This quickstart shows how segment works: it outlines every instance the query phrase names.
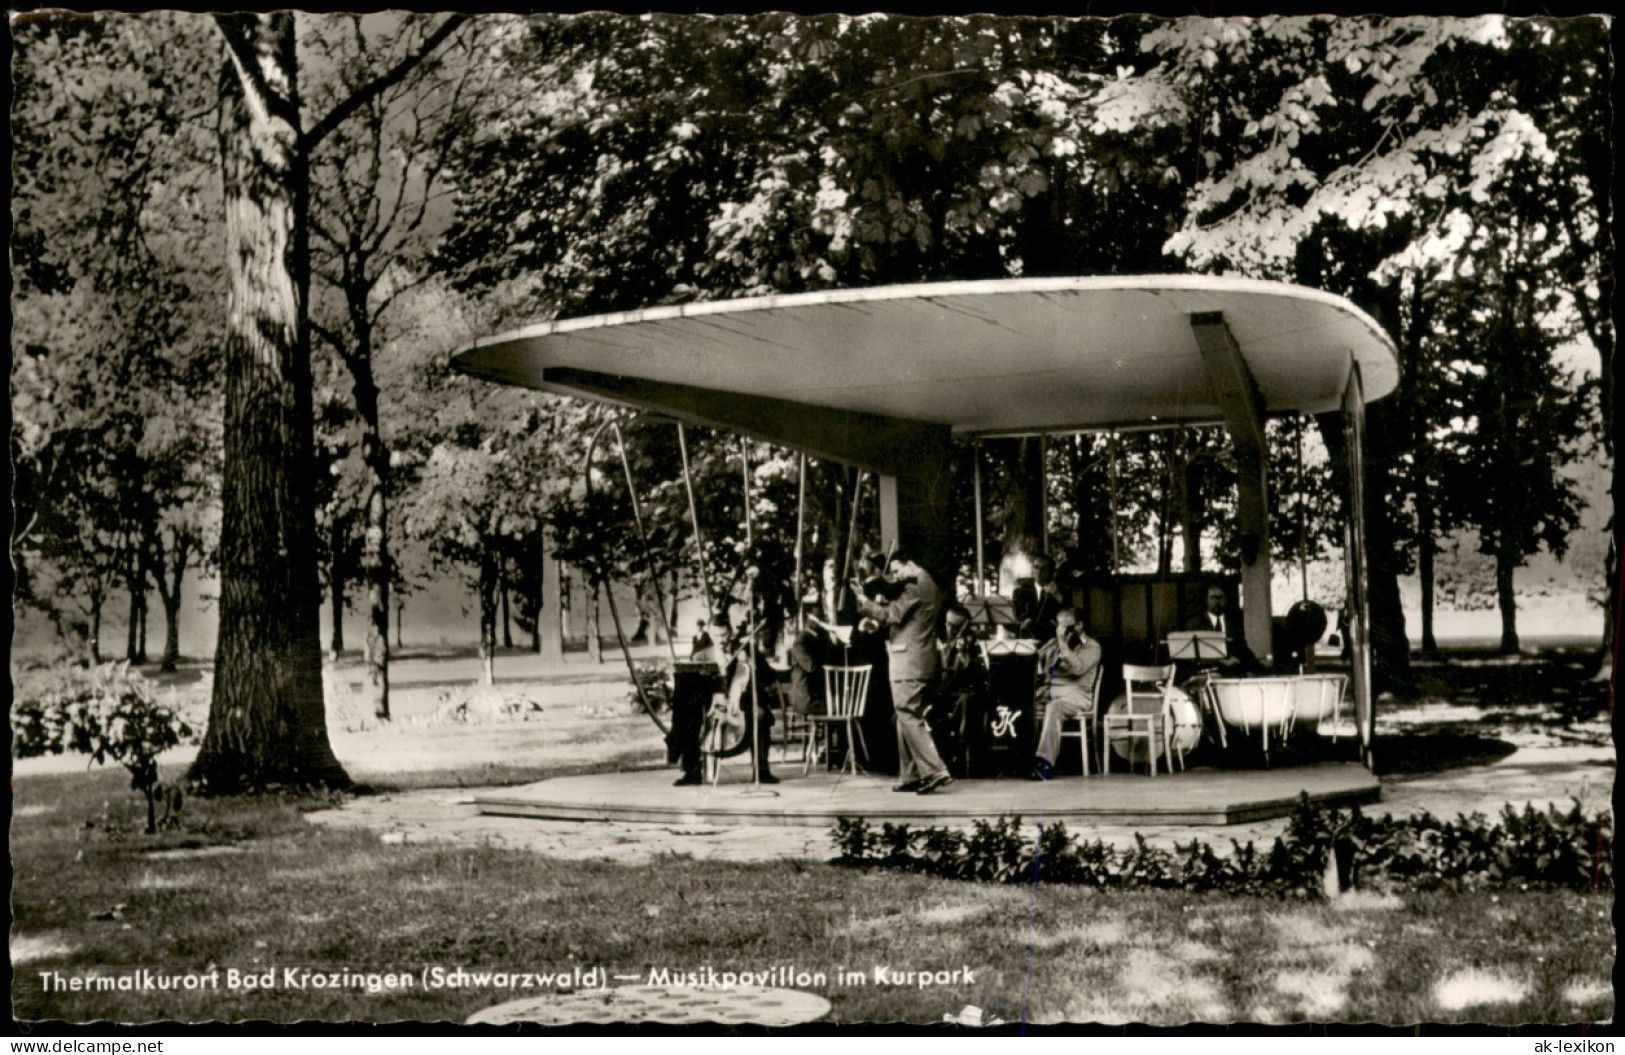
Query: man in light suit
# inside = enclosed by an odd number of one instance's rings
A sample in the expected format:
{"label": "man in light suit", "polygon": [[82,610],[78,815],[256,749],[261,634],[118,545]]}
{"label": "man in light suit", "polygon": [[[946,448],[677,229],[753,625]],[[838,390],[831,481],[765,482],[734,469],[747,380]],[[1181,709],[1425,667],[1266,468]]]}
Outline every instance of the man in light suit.
{"label": "man in light suit", "polygon": [[1054,638],[1041,647],[1038,654],[1038,679],[1033,702],[1044,705],[1044,717],[1030,779],[1049,780],[1058,753],[1063,722],[1074,717],[1093,722],[1096,703],[1095,691],[1101,674],[1102,646],[1082,631],[1077,611],[1062,608],[1058,614]]}
{"label": "man in light suit", "polygon": [[925,720],[926,693],[939,667],[937,627],[944,599],[933,578],[905,554],[894,553],[887,567],[887,578],[897,592],[891,600],[865,598],[861,584],[854,580],[853,591],[860,612],[888,628],[888,670],[898,742],[900,781],[893,790],[930,794],[952,783],[952,778],[937,751]]}

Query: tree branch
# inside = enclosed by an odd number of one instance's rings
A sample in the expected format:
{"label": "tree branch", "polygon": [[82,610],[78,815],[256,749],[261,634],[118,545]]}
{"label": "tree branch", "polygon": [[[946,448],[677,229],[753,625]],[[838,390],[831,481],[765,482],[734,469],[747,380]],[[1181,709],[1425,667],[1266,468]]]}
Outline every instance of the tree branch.
{"label": "tree branch", "polygon": [[466,14],[452,14],[428,37],[416,52],[408,56],[391,69],[360,88],[340,103],[306,133],[301,144],[302,148],[308,152],[354,113],[384,91],[401,81],[426,59],[454,32],[468,19]]}
{"label": "tree branch", "polygon": [[297,109],[291,102],[276,92],[264,78],[259,62],[259,57],[251,41],[252,26],[259,16],[238,14],[215,14],[214,19],[245,89],[245,94],[251,108],[259,109],[263,118],[274,116],[297,128],[299,120]]}

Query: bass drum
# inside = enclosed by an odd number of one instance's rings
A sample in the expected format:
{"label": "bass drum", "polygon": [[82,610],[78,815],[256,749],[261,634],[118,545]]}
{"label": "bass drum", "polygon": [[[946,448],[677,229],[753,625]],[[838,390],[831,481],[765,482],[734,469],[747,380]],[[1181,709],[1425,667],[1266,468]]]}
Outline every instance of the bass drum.
{"label": "bass drum", "polygon": [[[1202,724],[1201,711],[1190,695],[1182,689],[1175,687],[1172,691],[1171,705],[1174,716],[1173,743],[1178,750],[1187,755],[1200,743]],[[1143,738],[1125,736],[1120,733],[1113,736],[1109,746],[1115,755],[1133,764],[1145,764],[1147,760],[1147,748]],[[1136,696],[1135,713],[1151,713],[1161,704],[1154,696]],[[1128,713],[1126,694],[1117,697],[1106,710],[1107,716]],[[1161,747],[1158,743],[1154,749],[1160,759]]]}

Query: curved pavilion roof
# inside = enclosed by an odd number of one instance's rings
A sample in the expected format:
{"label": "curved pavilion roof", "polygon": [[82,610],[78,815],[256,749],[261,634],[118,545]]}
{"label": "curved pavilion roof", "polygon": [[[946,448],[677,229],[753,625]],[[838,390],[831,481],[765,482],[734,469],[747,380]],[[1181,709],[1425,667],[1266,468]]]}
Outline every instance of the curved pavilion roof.
{"label": "curved pavilion roof", "polygon": [[678,385],[947,426],[957,434],[990,435],[1222,420],[1223,413],[1195,337],[1192,317],[1220,313],[1256,385],[1265,413],[1330,411],[1338,408],[1353,362],[1358,364],[1367,401],[1392,392],[1400,375],[1394,344],[1374,320],[1340,296],[1282,283],[1192,275],[1012,279],[887,286],[682,304],[542,323],[481,340],[454,358],[454,367],[473,376],[542,390],[604,398],[606,377],[621,387]]}

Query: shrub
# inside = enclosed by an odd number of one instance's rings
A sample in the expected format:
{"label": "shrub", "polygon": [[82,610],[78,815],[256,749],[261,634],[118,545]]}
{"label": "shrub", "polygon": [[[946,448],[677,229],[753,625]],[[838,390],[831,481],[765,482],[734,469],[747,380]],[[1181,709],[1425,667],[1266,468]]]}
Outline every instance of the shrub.
{"label": "shrub", "polygon": [[115,761],[131,772],[131,787],[144,795],[147,807],[147,834],[156,833],[160,821],[156,808],[160,800],[166,805],[162,821],[167,822],[179,811],[182,799],[179,789],[160,784],[157,755],[194,737],[194,731],[173,709],[157,700],[150,682],[124,661],[88,668],[59,663],[20,682],[12,714],[13,749],[21,757],[77,752],[89,755],[93,764]]}
{"label": "shrub", "polygon": [[644,706],[639,693],[657,713],[670,711],[673,695],[673,681],[671,671],[660,661],[639,663],[633,667],[634,685],[626,700],[641,713]]}
{"label": "shrub", "polygon": [[1123,849],[1072,839],[1061,824],[1044,825],[1033,840],[1023,837],[1019,817],[977,822],[968,836],[954,830],[887,825],[877,834],[862,819],[842,818],[833,833],[841,864],[899,868],[950,878],[1002,883],[1043,881],[1120,888],[1159,888],[1301,897],[1319,896],[1335,874],[1338,887],[1475,888],[1535,884],[1581,890],[1612,889],[1612,820],[1606,811],[1588,817],[1577,804],[1570,811],[1505,808],[1499,824],[1477,814],[1446,822],[1426,813],[1408,818],[1366,818],[1357,807],[1346,813],[1316,807],[1303,795],[1284,832],[1263,855],[1252,843],[1232,844],[1232,852],[1222,856],[1199,838],[1170,852],[1150,846],[1137,833],[1134,847]]}

